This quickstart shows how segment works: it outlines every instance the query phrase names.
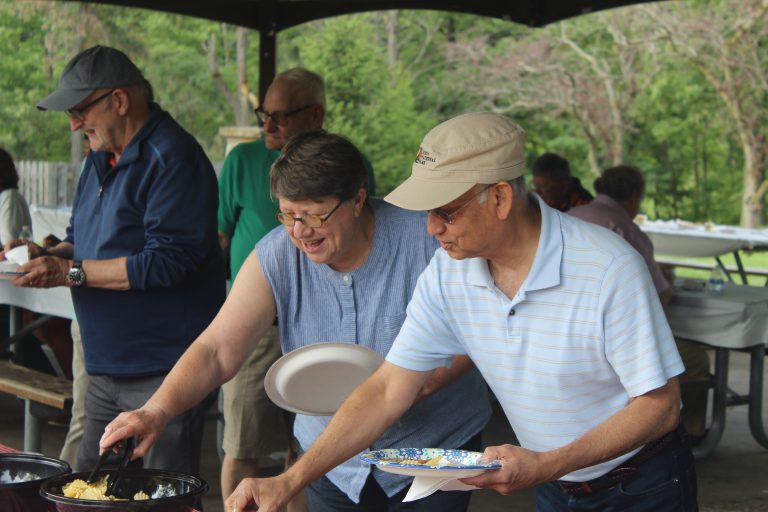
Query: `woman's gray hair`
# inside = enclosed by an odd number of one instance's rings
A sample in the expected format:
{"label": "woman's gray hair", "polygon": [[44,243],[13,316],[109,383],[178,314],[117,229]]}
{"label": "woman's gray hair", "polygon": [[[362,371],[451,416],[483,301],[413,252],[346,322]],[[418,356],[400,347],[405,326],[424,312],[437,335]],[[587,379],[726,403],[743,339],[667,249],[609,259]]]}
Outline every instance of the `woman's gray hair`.
{"label": "woman's gray hair", "polygon": [[275,78],[274,82],[281,79],[290,80],[297,84],[302,91],[307,95],[307,99],[313,103],[322,106],[324,110],[326,107],[326,101],[325,86],[323,78],[318,74],[301,67],[295,67],[278,74]]}
{"label": "woman's gray hair", "polygon": [[270,173],[270,191],[273,196],[290,200],[318,200],[329,197],[334,197],[340,200],[349,200],[356,196],[360,188],[367,188],[367,171],[362,154],[349,140],[339,135],[327,133],[323,130],[302,133],[290,138],[283,148],[282,153],[273,164]]}

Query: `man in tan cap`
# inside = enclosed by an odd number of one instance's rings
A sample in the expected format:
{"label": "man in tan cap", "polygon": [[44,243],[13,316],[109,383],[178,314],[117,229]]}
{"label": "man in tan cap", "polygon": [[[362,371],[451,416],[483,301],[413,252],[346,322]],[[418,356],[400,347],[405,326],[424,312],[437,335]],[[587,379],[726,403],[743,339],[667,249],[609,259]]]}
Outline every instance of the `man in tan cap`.
{"label": "man in tan cap", "polygon": [[429,211],[427,229],[442,244],[418,282],[403,325],[381,368],[350,396],[323,433],[299,461],[283,475],[267,480],[244,480],[227,502],[228,510],[240,511],[255,503],[260,512],[275,511],[304,486],[365,447],[410,406],[433,371],[448,364],[457,353],[469,355],[495,393],[522,445],[486,447],[485,457],[501,461],[502,467],[462,482],[506,494],[536,486],[537,510],[696,511],[696,476],[686,434],[679,426],[680,393],[676,377],[684,370],[643,259],[624,240],[605,229],[561,214],[525,189],[524,131],[501,115],[476,113],[459,116],[434,128],[423,141],[410,177],[385,199],[403,208]]}

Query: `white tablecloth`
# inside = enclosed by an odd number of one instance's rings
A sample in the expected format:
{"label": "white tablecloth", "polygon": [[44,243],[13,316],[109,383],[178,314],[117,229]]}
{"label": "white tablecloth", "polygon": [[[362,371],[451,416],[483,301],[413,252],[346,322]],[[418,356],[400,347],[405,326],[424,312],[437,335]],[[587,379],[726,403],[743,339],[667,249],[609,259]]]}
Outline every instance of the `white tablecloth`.
{"label": "white tablecloth", "polygon": [[42,314],[46,314],[70,319],[74,318],[74,310],[72,302],[70,289],[66,287],[58,287],[46,289],[38,289],[12,286],[8,280],[0,279],[0,303],[21,307]]}
{"label": "white tablecloth", "polygon": [[669,324],[675,336],[708,344],[712,346],[733,349],[744,348],[761,344],[768,344],[768,288],[744,286],[727,283],[721,296],[711,296],[702,286],[697,290],[687,290],[676,286],[672,299],[666,309]]}
{"label": "white tablecloth", "polygon": [[32,222],[32,226],[34,241],[38,243],[42,242],[43,238],[51,234],[63,240],[66,235],[66,230],[69,224],[71,213],[71,207],[53,208],[35,205],[30,205],[30,211]]}
{"label": "white tablecloth", "polygon": [[693,223],[679,220],[675,221],[646,221],[638,222],[639,227],[650,237],[654,245],[655,253],[674,256],[693,257],[714,257],[744,249],[768,249],[768,230],[762,229],[750,229],[726,225]]}

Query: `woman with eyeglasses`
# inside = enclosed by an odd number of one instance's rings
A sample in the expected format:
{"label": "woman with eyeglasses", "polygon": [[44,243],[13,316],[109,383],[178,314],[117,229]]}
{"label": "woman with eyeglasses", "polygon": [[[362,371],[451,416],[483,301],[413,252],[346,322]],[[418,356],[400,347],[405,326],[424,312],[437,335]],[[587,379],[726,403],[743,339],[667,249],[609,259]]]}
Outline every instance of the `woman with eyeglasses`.
{"label": "woman with eyeglasses", "polygon": [[[261,239],[239,272],[224,307],[205,332],[192,344],[157,392],[141,409],[122,415],[108,426],[100,444],[103,449],[126,437],[138,435],[141,439],[133,456],[141,456],[158,436],[167,421],[201,400],[210,391],[233,376],[263,334],[277,316],[283,353],[314,343],[341,342],[360,344],[386,355],[406,316],[406,308],[418,279],[439,245],[426,233],[426,214],[404,210],[366,195],[366,171],[360,152],[347,139],[320,131],[298,135],[289,140],[270,171],[270,190],[280,203],[277,218],[283,224]],[[458,355],[451,366],[435,372],[417,400],[395,426],[384,432],[371,449],[398,447],[440,447],[480,450],[480,433],[491,416],[485,383],[466,357]],[[438,492],[420,500],[401,504],[412,478],[382,472],[353,458],[331,471],[306,489],[310,511],[435,510],[466,511],[471,493]],[[298,415],[293,430],[301,449],[306,451],[330,421],[330,416]],[[248,486],[251,479],[245,479],[239,487]]]}

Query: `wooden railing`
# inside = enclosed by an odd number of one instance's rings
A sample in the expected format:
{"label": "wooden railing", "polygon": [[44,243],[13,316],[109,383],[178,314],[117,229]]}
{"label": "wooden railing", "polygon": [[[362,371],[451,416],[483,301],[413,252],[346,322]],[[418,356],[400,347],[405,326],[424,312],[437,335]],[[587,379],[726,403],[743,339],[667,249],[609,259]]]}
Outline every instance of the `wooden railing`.
{"label": "wooden railing", "polygon": [[19,176],[19,191],[26,198],[28,203],[51,207],[70,206],[72,203],[79,173],[79,166],[75,166],[62,162],[32,161],[17,161],[16,165]]}
{"label": "wooden railing", "polygon": [[[72,206],[80,170],[80,165],[73,165],[63,162],[33,161],[15,161],[19,177],[19,190],[30,205],[35,204],[41,206],[53,207]],[[218,176],[224,162],[214,162],[213,166]]]}

